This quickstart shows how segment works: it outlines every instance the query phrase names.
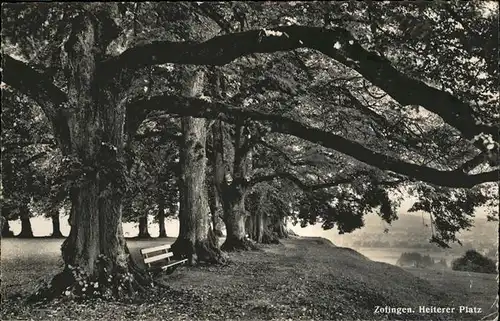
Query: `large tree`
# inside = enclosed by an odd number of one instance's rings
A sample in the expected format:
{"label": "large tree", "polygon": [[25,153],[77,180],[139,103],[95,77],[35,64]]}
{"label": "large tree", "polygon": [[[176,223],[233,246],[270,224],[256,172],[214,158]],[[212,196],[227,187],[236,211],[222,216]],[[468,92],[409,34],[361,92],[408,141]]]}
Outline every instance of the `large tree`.
{"label": "large tree", "polygon": [[[124,136],[125,107],[121,90],[131,75],[125,71],[111,80],[104,80],[100,63],[106,56],[106,48],[118,35],[118,28],[113,18],[119,17],[118,5],[78,5],[70,7],[51,4],[45,4],[32,7],[15,5],[3,8],[3,14],[9,19],[18,19],[19,15],[39,23],[55,24],[34,37],[55,35],[50,39],[52,52],[41,56],[55,72],[59,83],[65,85],[64,92],[52,83],[50,76],[41,73],[14,59],[4,56],[5,82],[32,97],[43,109],[51,123],[56,141],[65,158],[68,177],[72,179],[69,195],[72,205],[69,221],[71,228],[70,234],[63,244],[62,253],[65,264],[64,270],[54,278],[51,290],[55,295],[70,289],[79,294],[96,292],[118,296],[134,292],[140,284],[141,276],[138,272],[131,276],[132,262],[127,252],[121,224],[122,214],[122,200],[127,184],[127,172],[124,160]],[[19,30],[17,24],[12,29],[8,39],[14,41]],[[28,57],[33,59],[32,55],[37,53],[34,48],[29,48]],[[84,285],[80,287],[77,278],[87,279]],[[15,70],[8,71],[10,64]]]}
{"label": "large tree", "polygon": [[[127,140],[154,109],[184,116],[217,119],[240,126],[247,119],[258,121],[271,131],[299,137],[351,157],[362,163],[418,181],[453,188],[467,188],[498,180],[498,116],[493,107],[497,101],[497,68],[493,68],[498,39],[497,13],[483,13],[481,1],[462,7],[458,3],[425,5],[418,3],[397,7],[386,3],[292,3],[243,3],[247,21],[241,21],[239,32],[232,32],[236,18],[230,4],[208,3],[186,3],[144,4],[139,8],[132,4],[11,4],[3,6],[4,29],[3,82],[35,100],[43,109],[52,127],[55,140],[66,160],[72,206],[70,217],[71,232],[63,247],[64,271],[57,278],[60,292],[68,286],[76,286],[74,266],[78,266],[104,291],[117,295],[137,288],[141,273],[128,274],[135,269],[127,254],[121,226],[122,204],[128,177],[125,156]],[[363,135],[319,125],[318,119],[302,119],[263,108],[258,104],[245,109],[235,104],[231,97],[213,100],[179,95],[179,91],[157,91],[152,95],[129,90],[133,83],[144,82],[144,70],[159,64],[224,65],[264,54],[293,50],[325,67],[330,63],[362,78],[363,89],[374,90],[363,96],[354,91],[351,82],[337,104],[323,104],[320,109],[308,103],[303,109],[319,110],[326,105],[332,110],[344,104],[364,115],[355,123],[359,129],[370,116],[375,129]],[[410,145],[409,132],[377,131],[386,124],[395,125],[389,115],[402,115],[425,122],[422,115],[410,113],[416,106],[423,107],[428,115],[434,116],[432,126],[423,128],[422,135],[429,137],[439,127],[446,129],[444,142],[450,147],[451,138],[457,137],[468,153],[451,160],[432,159],[424,161],[430,146],[417,140],[409,153],[386,149],[374,139],[388,144],[398,139],[401,145]],[[186,26],[178,21],[211,18],[226,34],[207,39],[177,36]],[[369,97],[380,94],[388,96],[376,105]],[[443,76],[452,70],[461,71],[450,79]],[[426,28],[437,23],[439,28]],[[450,65],[446,70],[439,70],[444,65]],[[362,137],[372,137],[365,143]]]}
{"label": "large tree", "polygon": [[[210,212],[208,200],[208,191],[206,185],[206,169],[207,165],[206,152],[207,130],[206,120],[201,118],[185,117],[181,119],[182,127],[182,138],[180,146],[180,162],[181,166],[179,183],[180,201],[180,208],[179,213],[180,227],[179,236],[172,246],[173,253],[181,257],[187,257],[190,264],[195,264],[201,261],[210,262],[220,262],[222,258],[218,245],[218,241],[210,226]],[[189,97],[202,96],[206,80],[205,70],[191,71],[192,76],[188,77],[185,86],[185,95]]]}

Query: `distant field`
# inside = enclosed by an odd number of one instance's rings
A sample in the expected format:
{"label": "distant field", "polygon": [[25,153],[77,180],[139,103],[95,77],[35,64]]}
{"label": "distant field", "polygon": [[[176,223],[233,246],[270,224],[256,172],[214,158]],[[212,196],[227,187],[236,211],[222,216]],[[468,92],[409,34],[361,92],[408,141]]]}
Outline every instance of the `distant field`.
{"label": "distant field", "polygon": [[435,260],[446,259],[448,265],[450,265],[451,261],[456,258],[460,256],[454,253],[441,252],[437,251],[430,251],[425,249],[407,248],[354,248],[354,249],[367,257],[372,260],[376,261],[383,262],[395,265],[397,261],[400,257],[403,252],[417,252],[423,255],[429,255]]}

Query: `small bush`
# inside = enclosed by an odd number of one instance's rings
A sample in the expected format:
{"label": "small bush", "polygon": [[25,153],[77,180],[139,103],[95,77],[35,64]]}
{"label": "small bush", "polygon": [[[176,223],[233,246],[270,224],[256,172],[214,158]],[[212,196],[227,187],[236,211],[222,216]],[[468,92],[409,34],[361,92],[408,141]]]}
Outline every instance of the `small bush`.
{"label": "small bush", "polygon": [[452,262],[452,269],[459,271],[466,271],[484,273],[489,273],[496,274],[498,270],[494,261],[482,255],[475,250],[468,250],[463,256],[457,259]]}

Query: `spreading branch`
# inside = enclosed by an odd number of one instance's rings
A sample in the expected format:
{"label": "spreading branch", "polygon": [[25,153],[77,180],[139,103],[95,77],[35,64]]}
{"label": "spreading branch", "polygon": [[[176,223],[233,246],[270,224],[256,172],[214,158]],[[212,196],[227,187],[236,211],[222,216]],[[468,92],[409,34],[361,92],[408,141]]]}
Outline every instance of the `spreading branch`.
{"label": "spreading branch", "polygon": [[20,149],[24,147],[26,147],[36,145],[49,145],[47,146],[52,147],[56,146],[55,141],[48,139],[50,140],[32,141],[26,140],[14,142],[3,142],[2,145],[2,152],[3,152],[7,153],[13,150]]}
{"label": "spreading branch", "polygon": [[21,61],[15,59],[7,55],[2,55],[2,81],[15,89],[28,96],[38,103],[51,123],[58,143],[63,152],[67,151],[70,146],[70,141],[69,128],[63,106],[67,104],[68,99],[66,94],[53,84],[51,79],[45,75],[36,71]]}
{"label": "spreading branch", "polygon": [[21,167],[27,166],[36,161],[44,157],[49,153],[46,152],[40,152],[29,158],[21,163]]}
{"label": "spreading branch", "polygon": [[458,169],[464,172],[468,172],[472,170],[478,166],[489,160],[494,153],[495,152],[492,151],[488,152],[482,152],[474,157],[470,159],[461,165]]}
{"label": "spreading branch", "polygon": [[[305,183],[300,179],[296,176],[291,173],[287,172],[279,172],[267,175],[258,176],[254,178],[247,182],[247,186],[253,186],[260,183],[271,181],[275,179],[285,179],[293,183],[302,190],[306,192],[312,192],[317,190],[322,189],[333,187],[345,184],[349,184],[360,178],[360,176],[369,174],[365,171],[363,171],[358,173],[352,174],[351,177],[339,177],[327,182],[320,183],[316,184],[309,184]],[[397,180],[385,181],[379,182],[379,185],[390,186],[395,186],[404,180],[398,179]]]}
{"label": "spreading branch", "polygon": [[278,172],[268,175],[257,176],[246,183],[249,186],[253,186],[260,183],[267,182],[280,178],[281,179],[285,179],[293,183],[298,187],[304,191],[309,192],[321,189],[338,186],[343,184],[347,184],[352,183],[356,179],[360,177],[355,175],[348,178],[339,178],[328,182],[316,184],[309,184],[302,182],[303,181],[291,173],[285,172]]}
{"label": "spreading branch", "polygon": [[460,131],[465,138],[470,139],[481,133],[490,134],[498,140],[498,127],[476,123],[471,106],[450,94],[427,85],[422,81],[412,78],[395,68],[389,60],[372,51],[364,49],[350,32],[343,28],[336,28],[328,29],[316,27],[298,26],[282,26],[273,29],[274,33],[270,35],[267,30],[255,30],[218,36],[204,42],[177,42],[159,41],[129,49],[120,55],[103,62],[104,74],[112,76],[124,69],[136,69],[155,64],[170,63],[205,65],[224,65],[238,58],[256,53],[268,53],[305,48],[315,49],[362,74],[366,79],[383,90],[402,105],[419,105],[438,115],[447,123]]}
{"label": "spreading branch", "polygon": [[297,161],[293,159],[285,152],[279,148],[262,139],[260,139],[258,143],[260,145],[270,150],[275,152],[284,158],[287,162],[288,163],[293,166],[303,166],[308,165],[308,162],[301,160],[297,160]]}
{"label": "spreading branch", "polygon": [[181,97],[164,94],[144,100],[137,101],[128,106],[127,112],[128,126],[134,126],[146,117],[147,113],[154,110],[162,110],[173,114],[211,119],[218,119],[230,123],[240,123],[244,120],[249,119],[261,122],[272,131],[295,136],[337,151],[354,158],[366,164],[385,170],[391,171],[421,181],[442,186],[453,187],[472,187],[481,183],[498,181],[499,171],[495,170],[484,173],[469,175],[460,170],[444,171],[403,161],[369,149],[359,143],[320,129],[306,125],[292,119],[278,115],[266,113],[258,110],[236,108],[219,102],[209,102],[203,99]]}

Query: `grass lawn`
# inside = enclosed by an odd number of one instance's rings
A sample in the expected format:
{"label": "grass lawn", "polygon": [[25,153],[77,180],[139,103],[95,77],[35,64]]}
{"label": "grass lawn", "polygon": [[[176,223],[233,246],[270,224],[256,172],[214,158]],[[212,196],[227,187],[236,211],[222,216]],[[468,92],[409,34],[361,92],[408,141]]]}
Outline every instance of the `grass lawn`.
{"label": "grass lawn", "polygon": [[[449,271],[410,269],[405,270],[388,264],[371,261],[351,249],[335,247],[326,239],[301,237],[284,240],[282,245],[265,246],[259,251],[232,253],[228,264],[219,266],[181,267],[171,275],[161,278],[171,288],[153,290],[150,295],[141,297],[132,303],[95,301],[81,303],[64,300],[41,304],[27,304],[21,299],[34,290],[41,280],[47,280],[62,267],[59,248],[63,240],[41,239],[26,240],[14,239],[2,239],[2,305],[1,320],[23,319],[44,320],[290,320],[478,320],[487,314],[486,308],[492,305],[497,292],[497,282],[494,275]],[[376,306],[397,308],[406,307],[417,311],[419,306],[438,307],[457,307],[462,306],[483,307],[482,314],[414,314],[375,313]],[[174,239],[152,240],[143,241],[133,240],[127,241],[132,254],[140,263],[139,249],[162,243],[172,243]]]}
{"label": "grass lawn", "polygon": [[[498,303],[497,299],[497,295],[499,287],[497,279],[497,275],[481,273],[455,271],[448,269],[434,269],[404,268],[410,273],[431,283],[437,288],[445,291],[454,298],[455,305],[459,305],[471,307],[478,307],[487,312],[493,312],[497,310],[496,304]],[[490,320],[493,318],[487,318]]]}

